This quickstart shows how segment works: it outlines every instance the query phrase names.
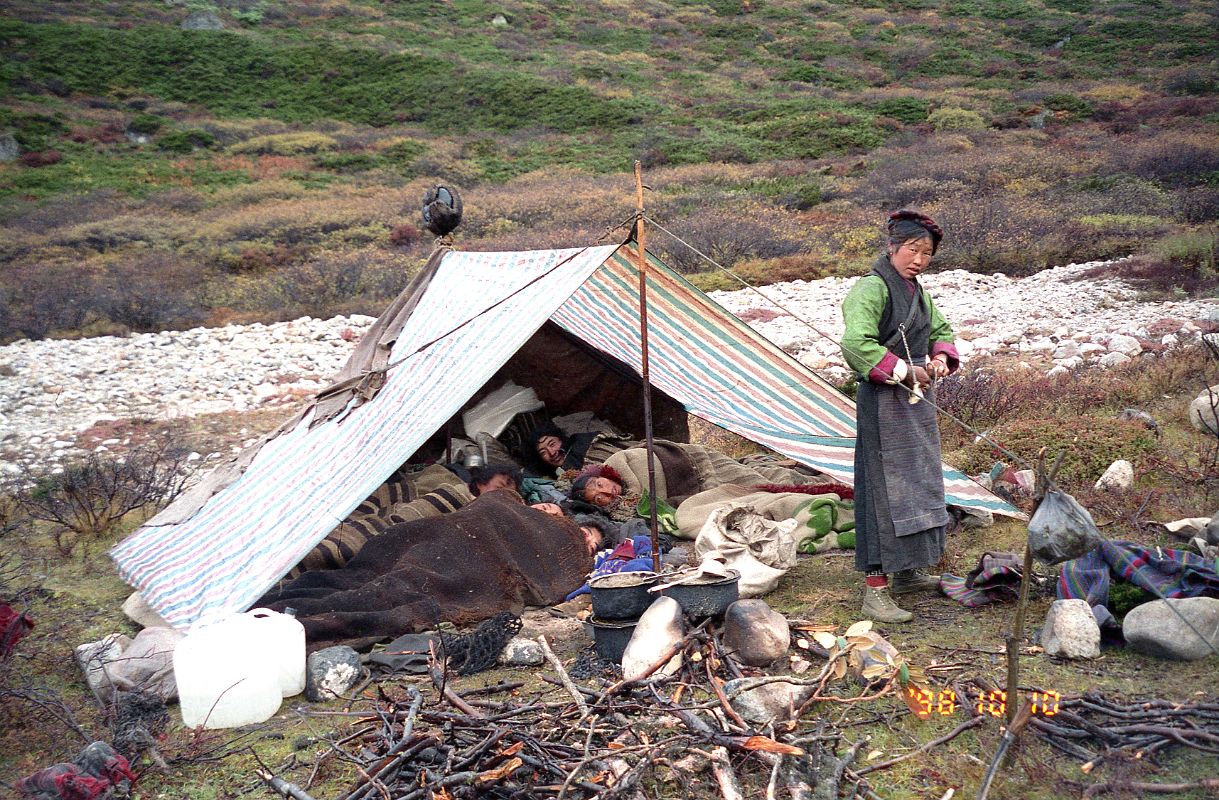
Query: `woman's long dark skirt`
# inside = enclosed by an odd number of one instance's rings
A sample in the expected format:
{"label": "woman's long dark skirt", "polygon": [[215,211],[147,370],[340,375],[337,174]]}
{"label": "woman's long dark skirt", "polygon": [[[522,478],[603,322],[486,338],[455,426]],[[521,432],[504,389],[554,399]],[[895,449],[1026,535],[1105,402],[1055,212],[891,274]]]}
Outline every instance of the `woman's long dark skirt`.
{"label": "woman's long dark skirt", "polygon": [[857,435],[855,458],[856,568],[861,571],[880,570],[886,573],[935,565],[943,554],[946,528],[950,520],[945,504],[939,433],[935,409],[928,402],[908,403],[909,393],[902,387],[861,381],[857,396]]}

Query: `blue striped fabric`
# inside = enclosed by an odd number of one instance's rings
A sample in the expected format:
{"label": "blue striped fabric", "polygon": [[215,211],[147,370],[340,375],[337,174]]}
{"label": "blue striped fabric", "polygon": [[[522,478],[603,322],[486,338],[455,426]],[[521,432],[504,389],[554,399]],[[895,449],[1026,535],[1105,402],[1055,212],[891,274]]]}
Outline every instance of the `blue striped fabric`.
{"label": "blue striped fabric", "polygon": [[[855,417],[854,404],[823,379],[735,317],[649,253],[648,309],[649,329],[649,377],[653,384],[684,404],[692,414],[777,451],[853,485]],[[624,245],[554,315],[555,323],[629,365],[640,364],[637,255],[633,246]],[[944,465],[945,493],[952,504],[1019,517],[1021,513],[957,470]]]}
{"label": "blue striped fabric", "polygon": [[[505,253],[452,252],[446,255],[426,292],[393,346],[385,385],[373,399],[311,429],[308,419],[264,445],[239,479],[214,495],[193,517],[177,523],[145,525],[110,551],[122,578],[142,592],[148,603],[172,625],[181,628],[204,616],[243,610],[256,600],[410,456],[550,318],[588,343],[630,365],[639,365],[637,279],[631,246]],[[851,401],[653,258],[649,284],[650,377],[655,385],[683,403],[691,413],[851,483],[855,412]],[[944,469],[950,502],[1018,516],[1015,510],[955,470]]]}

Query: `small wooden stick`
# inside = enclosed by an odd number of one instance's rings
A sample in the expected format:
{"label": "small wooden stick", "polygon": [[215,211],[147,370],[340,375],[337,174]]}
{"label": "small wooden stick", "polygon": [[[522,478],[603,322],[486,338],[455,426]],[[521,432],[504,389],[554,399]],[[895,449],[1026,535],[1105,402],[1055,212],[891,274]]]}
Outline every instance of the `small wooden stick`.
{"label": "small wooden stick", "polygon": [[545,657],[557,674],[563,686],[571,696],[581,711],[581,720],[589,715],[588,707],[579,691],[572,681],[559,659],[554,653],[543,634],[537,640]]}
{"label": "small wooden stick", "polygon": [[726,748],[720,746],[712,749],[710,764],[712,772],[717,781],[724,800],[744,800],[744,796],[739,782],[734,773]]}

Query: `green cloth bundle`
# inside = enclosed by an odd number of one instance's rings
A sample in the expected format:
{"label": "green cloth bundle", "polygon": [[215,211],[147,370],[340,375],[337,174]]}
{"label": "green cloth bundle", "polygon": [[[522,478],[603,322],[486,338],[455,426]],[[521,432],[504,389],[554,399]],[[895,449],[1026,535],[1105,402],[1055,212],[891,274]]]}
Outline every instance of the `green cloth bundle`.
{"label": "green cloth bundle", "polygon": [[802,504],[796,510],[798,515],[802,514],[808,517],[805,525],[809,530],[797,545],[797,552],[809,554],[821,552],[835,547],[846,548],[854,548],[854,514],[841,514],[840,509],[853,509],[853,502],[839,500],[836,495],[819,495]]}

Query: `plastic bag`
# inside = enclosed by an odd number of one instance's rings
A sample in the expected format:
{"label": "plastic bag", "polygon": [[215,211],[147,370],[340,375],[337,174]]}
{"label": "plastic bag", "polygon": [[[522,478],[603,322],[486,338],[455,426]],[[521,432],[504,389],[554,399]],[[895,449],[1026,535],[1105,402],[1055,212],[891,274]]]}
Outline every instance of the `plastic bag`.
{"label": "plastic bag", "polygon": [[1058,491],[1048,491],[1029,523],[1029,546],[1034,556],[1047,565],[1054,565],[1080,557],[1099,546],[1103,539],[1089,512],[1068,494]]}

